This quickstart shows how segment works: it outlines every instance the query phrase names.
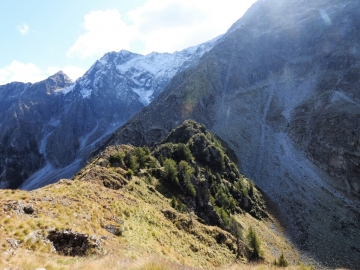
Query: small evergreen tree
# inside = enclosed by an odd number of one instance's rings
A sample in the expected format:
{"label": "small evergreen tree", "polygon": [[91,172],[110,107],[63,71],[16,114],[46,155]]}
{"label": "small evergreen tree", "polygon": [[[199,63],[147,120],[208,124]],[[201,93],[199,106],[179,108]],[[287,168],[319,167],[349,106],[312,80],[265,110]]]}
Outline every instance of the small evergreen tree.
{"label": "small evergreen tree", "polygon": [[254,194],[254,184],[250,179],[249,181],[249,195],[251,198]]}
{"label": "small evergreen tree", "polygon": [[171,208],[172,206],[175,210],[177,207],[177,201],[175,197],[173,195],[171,202],[170,201]]}
{"label": "small evergreen tree", "polygon": [[155,169],[157,168],[157,163],[155,158],[151,158],[150,160],[149,167]]}
{"label": "small evergreen tree", "polygon": [[285,258],[283,253],[282,252],[277,262],[276,259],[274,264],[277,266],[282,267],[287,267],[289,264],[287,260]]}
{"label": "small evergreen tree", "polygon": [[179,159],[181,160],[190,161],[192,159],[192,155],[190,149],[187,147],[188,146],[182,143],[179,143],[178,146],[178,151]]}
{"label": "small evergreen tree", "polygon": [[135,154],[137,159],[138,165],[139,163],[140,168],[144,168],[146,167],[146,163],[149,158],[149,156],[145,150],[142,150],[144,149],[140,147],[136,147],[134,153],[135,151]]}
{"label": "small evergreen tree", "polygon": [[257,260],[261,258],[262,256],[262,252],[260,248],[260,241],[256,233],[250,225],[247,236],[248,243],[250,250],[250,254],[249,259],[252,260]]}
{"label": "small evergreen tree", "polygon": [[128,167],[135,173],[137,173],[138,172],[139,164],[138,164],[136,156],[132,155],[131,154],[129,158]]}
{"label": "small evergreen tree", "polygon": [[160,157],[159,155],[158,160],[161,166],[164,166],[164,158],[162,154],[160,154]]}
{"label": "small evergreen tree", "polygon": [[184,160],[181,160],[179,164],[179,174],[183,179],[185,185],[186,191],[189,194],[193,197],[197,196],[196,195],[196,191],[191,181],[191,177],[193,172],[194,172],[193,168]]}
{"label": "small evergreen tree", "polygon": [[169,182],[174,184],[178,186],[179,185],[179,181],[177,176],[178,174],[176,163],[174,160],[170,159],[165,159],[164,164],[165,176],[165,180],[169,181]]}
{"label": "small evergreen tree", "polygon": [[239,258],[241,254],[241,246],[242,232],[241,225],[232,217],[231,216],[229,223],[229,228],[231,233],[236,237],[237,253],[237,258]]}

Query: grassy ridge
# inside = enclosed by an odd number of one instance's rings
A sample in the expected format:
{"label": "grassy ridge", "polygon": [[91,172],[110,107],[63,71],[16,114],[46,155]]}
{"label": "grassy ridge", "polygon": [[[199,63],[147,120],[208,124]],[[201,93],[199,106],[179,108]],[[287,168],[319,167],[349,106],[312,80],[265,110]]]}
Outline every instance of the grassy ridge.
{"label": "grassy ridge", "polygon": [[[234,269],[267,269],[283,253],[294,269],[306,269],[296,265],[299,260],[298,254],[283,236],[281,228],[270,214],[266,212],[263,199],[252,182],[241,175],[226,154],[226,151],[216,139],[201,126],[193,122],[188,122],[172,132],[163,142],[152,149],[135,147],[128,145],[110,146],[90,163],[71,180],[62,180],[55,184],[30,192],[15,190],[0,190],[0,208],[3,213],[0,217],[0,267],[31,269],[38,267],[49,269],[197,269],[201,268]],[[100,244],[88,250],[86,257],[69,257],[58,254],[48,236],[51,230],[71,230],[94,238]],[[248,264],[250,248],[246,238],[240,236],[246,234],[250,225],[257,234],[262,244],[262,260],[256,262],[256,266]],[[240,231],[240,235],[236,235],[230,225],[236,223]],[[108,228],[115,228],[116,233],[109,232]],[[166,169],[166,163],[170,164]]]}

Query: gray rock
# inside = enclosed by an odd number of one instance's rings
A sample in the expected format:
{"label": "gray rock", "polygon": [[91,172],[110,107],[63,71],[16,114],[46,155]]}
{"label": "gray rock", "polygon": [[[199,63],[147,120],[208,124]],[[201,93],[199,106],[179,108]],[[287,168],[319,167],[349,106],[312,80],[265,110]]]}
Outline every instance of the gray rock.
{"label": "gray rock", "polygon": [[8,238],[7,240],[6,238],[6,242],[10,245],[11,248],[16,249],[20,246],[19,245],[20,241],[12,238]]}
{"label": "gray rock", "polygon": [[115,225],[109,224],[107,226],[106,224],[104,228],[109,232],[117,236],[121,236],[123,232],[123,229],[120,227]]}

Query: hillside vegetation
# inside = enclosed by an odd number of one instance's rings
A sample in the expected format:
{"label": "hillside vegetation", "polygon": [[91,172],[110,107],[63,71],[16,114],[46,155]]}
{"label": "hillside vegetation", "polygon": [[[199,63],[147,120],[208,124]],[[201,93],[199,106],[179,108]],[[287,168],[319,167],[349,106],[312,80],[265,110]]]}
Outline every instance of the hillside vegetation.
{"label": "hillside vegetation", "polygon": [[236,269],[264,269],[276,267],[273,260],[290,262],[292,269],[308,269],[300,264],[298,254],[286,240],[279,225],[266,208],[262,195],[253,183],[242,175],[228,156],[228,152],[214,135],[206,131],[205,127],[192,121],[186,121],[178,128],[173,130],[163,141],[151,149],[126,145],[110,146],[93,160],[71,180],[64,179],[59,182],[31,192],[16,190],[0,190],[0,253],[0,266],[15,269],[34,269],[38,267],[49,269],[199,269],[203,268]]}

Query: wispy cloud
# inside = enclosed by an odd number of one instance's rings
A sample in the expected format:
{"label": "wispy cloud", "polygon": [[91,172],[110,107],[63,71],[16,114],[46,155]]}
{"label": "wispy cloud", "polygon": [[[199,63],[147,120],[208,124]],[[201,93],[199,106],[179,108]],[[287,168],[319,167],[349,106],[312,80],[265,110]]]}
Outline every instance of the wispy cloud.
{"label": "wispy cloud", "polygon": [[85,33],[78,37],[75,43],[67,52],[67,57],[75,57],[86,58],[94,56],[100,56],[106,52],[113,51],[118,51],[122,49],[131,49],[131,43],[140,41],[144,44],[145,50],[137,53],[149,53],[153,51],[162,52],[171,52],[202,43],[226,32],[236,20],[240,18],[246,11],[256,0],[225,0],[221,1],[211,0],[206,1],[200,0],[185,1],[181,0],[147,0],[144,5],[129,12],[122,18],[118,10],[94,11],[84,16],[84,25]]}
{"label": "wispy cloud", "polygon": [[28,25],[24,23],[22,24],[17,26],[17,30],[18,30],[20,34],[24,36],[27,35],[30,29]]}

